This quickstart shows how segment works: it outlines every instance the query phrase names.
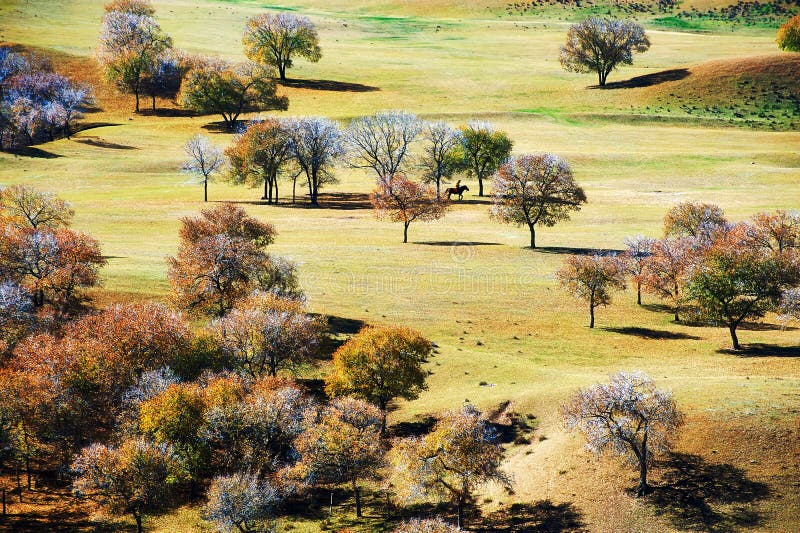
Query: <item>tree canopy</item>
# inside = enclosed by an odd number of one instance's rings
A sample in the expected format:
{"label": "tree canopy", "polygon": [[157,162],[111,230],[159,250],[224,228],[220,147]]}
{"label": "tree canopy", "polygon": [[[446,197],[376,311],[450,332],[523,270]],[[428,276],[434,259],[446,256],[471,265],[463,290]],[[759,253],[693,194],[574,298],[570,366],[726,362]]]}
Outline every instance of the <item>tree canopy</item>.
{"label": "tree canopy", "polygon": [[288,13],[267,13],[255,17],[248,20],[242,41],[244,46],[245,55],[252,61],[268,66],[276,68],[282,81],[286,79],[286,69],[293,67],[293,56],[298,56],[312,62],[317,62],[321,59],[322,53],[319,44],[319,38],[315,25],[307,18]]}

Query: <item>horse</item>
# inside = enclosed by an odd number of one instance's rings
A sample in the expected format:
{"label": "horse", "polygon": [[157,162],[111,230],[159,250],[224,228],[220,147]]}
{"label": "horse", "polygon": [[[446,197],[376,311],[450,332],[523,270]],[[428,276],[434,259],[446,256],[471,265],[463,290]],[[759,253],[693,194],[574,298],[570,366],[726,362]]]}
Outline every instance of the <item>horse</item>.
{"label": "horse", "polygon": [[448,199],[448,201],[453,194],[458,195],[458,200],[463,200],[463,193],[470,190],[468,186],[464,185],[460,185],[456,187],[446,188],[445,193]]}

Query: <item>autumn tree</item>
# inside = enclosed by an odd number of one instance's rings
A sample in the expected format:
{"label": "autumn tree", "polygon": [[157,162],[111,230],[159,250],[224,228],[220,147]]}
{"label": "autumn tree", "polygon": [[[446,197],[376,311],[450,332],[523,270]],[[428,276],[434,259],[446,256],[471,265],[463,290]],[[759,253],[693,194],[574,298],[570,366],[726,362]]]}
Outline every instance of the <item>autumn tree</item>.
{"label": "autumn tree", "polygon": [[800,287],[784,291],[778,309],[778,318],[781,322],[786,323],[793,321],[800,321]]}
{"label": "autumn tree", "polygon": [[16,283],[6,281],[0,283],[0,361],[4,354],[9,353],[20,340],[26,336],[35,323],[34,309],[31,298],[28,292]]}
{"label": "autumn tree", "polygon": [[281,120],[273,119],[268,119],[251,123],[246,129],[225,152],[230,164],[229,180],[236,185],[245,184],[254,187],[263,186],[264,192],[262,199],[270,203],[278,203],[278,181],[279,175],[290,159],[289,133]]}
{"label": "autumn tree", "polygon": [[120,91],[133,94],[136,102],[135,111],[139,113],[139,104],[143,81],[148,72],[152,71],[161,56],[172,47],[172,39],[164,33],[157,21],[152,16],[132,12],[110,11],[104,15],[99,43],[96,54],[98,60],[103,67],[106,78],[117,86]]}
{"label": "autumn tree", "polygon": [[207,137],[198,134],[190,138],[184,146],[184,151],[187,157],[180,167],[181,171],[200,179],[204,187],[204,202],[208,202],[208,183],[213,177],[217,173],[223,168],[225,161],[222,150],[211,143]]}
{"label": "autumn tree", "polygon": [[292,161],[299,173],[305,176],[309,192],[310,201],[313,206],[319,206],[318,200],[319,190],[326,184],[337,182],[333,172],[335,165],[344,154],[344,150],[342,133],[336,123],[326,118],[320,117],[289,119],[286,124],[289,135],[289,148]]}
{"label": "autumn tree", "polygon": [[155,10],[149,0],[113,0],[104,5],[104,10],[107,12],[120,12],[143,16],[152,16],[155,14]]}
{"label": "autumn tree", "polygon": [[142,519],[145,514],[163,508],[170,500],[171,493],[183,478],[182,464],[168,445],[158,445],[139,437],[123,442],[117,447],[98,444],[94,444],[86,448],[76,458],[72,466],[76,478],[73,484],[73,490],[80,497],[95,493],[99,495],[101,504],[112,513],[122,515],[132,515],[136,522],[138,532],[142,533]]}
{"label": "autumn tree", "polygon": [[743,223],[716,237],[714,241],[702,254],[689,274],[687,286],[687,296],[697,303],[702,314],[709,319],[726,325],[730,333],[732,350],[739,350],[740,346],[736,330],[744,320],[761,318],[768,312],[777,310],[785,290],[800,284],[800,263],[791,257],[766,252],[762,249],[742,245],[742,237],[748,228]]}
{"label": "autumn tree", "polygon": [[460,132],[442,121],[426,123],[422,129],[422,145],[418,164],[422,172],[422,178],[425,183],[435,184],[437,196],[441,196],[441,185],[451,179],[453,175],[463,167],[463,162],[460,156],[459,148],[461,144]]}
{"label": "autumn tree", "polygon": [[667,238],[654,241],[650,255],[646,260],[642,280],[642,286],[646,291],[670,302],[673,306],[675,322],[680,321],[680,314],[684,300],[684,292],[688,274],[696,258],[697,252],[692,239],[687,237]]}
{"label": "autumn tree", "polygon": [[362,513],[360,480],[380,478],[378,471],[383,462],[384,450],[380,439],[383,415],[380,409],[364,401],[346,397],[335,399],[321,411],[312,425],[299,436],[295,444],[300,459],[295,468],[297,473],[310,485],[320,484],[349,484],[355,497],[356,516],[360,518]]}
{"label": "autumn tree", "polygon": [[723,210],[717,205],[704,203],[684,202],[675,205],[668,211],[664,218],[664,236],[669,237],[684,237],[703,238],[709,236],[714,230],[727,224]]}
{"label": "autumn tree", "polygon": [[552,154],[516,156],[502,165],[494,176],[493,185],[491,216],[499,221],[529,228],[531,239],[531,248],[536,248],[536,225],[551,227],[561,221],[569,219],[570,212],[580,210],[582,204],[586,203],[586,196],[582,188],[575,183],[571,170],[566,161]]}
{"label": "autumn tree", "polygon": [[466,405],[458,409],[446,412],[429,433],[421,437],[413,437],[399,440],[390,452],[390,459],[393,466],[399,494],[406,500],[432,496],[448,498],[456,505],[458,513],[458,529],[464,525],[464,513],[467,503],[471,501],[477,487],[490,482],[499,483],[507,489],[511,489],[511,480],[500,468],[504,453],[487,419],[474,406]]}
{"label": "autumn tree", "polygon": [[571,255],[564,261],[564,265],[556,274],[562,287],[577,298],[585,301],[589,305],[590,319],[589,327],[594,329],[595,321],[595,307],[609,305],[611,301],[611,290],[625,290],[625,274],[623,266],[618,257],[607,255],[596,254],[587,256],[581,256]]}
{"label": "autumn tree", "polygon": [[62,199],[52,193],[44,192],[27,185],[12,185],[0,190],[0,223],[10,225],[17,229],[24,229],[31,228],[36,229],[43,228],[56,229],[70,226],[75,211]]}
{"label": "autumn tree", "polygon": [[272,474],[295,462],[298,455],[294,446],[296,440],[308,426],[308,415],[314,412],[315,404],[293,381],[271,378],[257,380],[242,398],[217,403],[209,407],[204,414],[206,424],[203,430],[203,437],[212,450],[212,458],[218,470],[225,472],[251,472],[263,476]]}
{"label": "autumn tree", "polygon": [[239,371],[253,379],[265,375],[276,376],[280,370],[294,370],[301,365],[308,362],[319,346],[323,327],[322,322],[306,313],[304,304],[301,300],[284,298],[267,293],[254,295],[239,303],[224,316],[213,323],[212,328],[219,341],[221,348],[229,355]]}
{"label": "autumn tree", "polygon": [[642,306],[642,301],[641,297],[642,291],[642,284],[644,277],[644,273],[647,266],[647,261],[652,252],[653,245],[656,240],[642,235],[627,237],[624,242],[626,249],[622,257],[625,266],[628,273],[632,276],[637,288],[637,304]]}
{"label": "autumn tree", "polygon": [[322,54],[319,44],[319,38],[315,25],[307,18],[288,13],[265,13],[248,20],[242,41],[244,46],[245,55],[251,60],[277,69],[281,80],[286,80],[286,69],[293,67],[293,57],[300,57],[315,63],[321,59]]}
{"label": "autumn tree", "polygon": [[748,244],[762,249],[770,253],[782,255],[790,251],[800,251],[800,212],[794,211],[777,210],[773,213],[760,213],[753,216],[746,227],[745,237]]}
{"label": "autumn tree", "polygon": [[412,519],[403,522],[394,529],[391,533],[457,533],[462,530],[455,526],[449,524],[441,518],[429,518],[425,519]]}
{"label": "autumn tree", "polygon": [[513,144],[511,140],[505,132],[495,131],[489,123],[471,122],[459,129],[460,137],[460,152],[463,168],[467,170],[468,175],[478,180],[479,186],[479,196],[484,196],[484,189],[483,184],[485,179],[489,179],[510,156]]}
{"label": "autumn tree", "polygon": [[257,526],[272,517],[277,506],[282,502],[281,492],[267,480],[251,473],[235,473],[214,478],[207,492],[207,501],[201,513],[203,519],[212,523],[215,531],[222,533],[227,533],[234,530],[244,533],[263,531]]}
{"label": "autumn tree", "polygon": [[449,206],[449,201],[439,197],[431,187],[413,181],[400,174],[384,176],[378,180],[378,185],[371,195],[371,200],[376,217],[388,219],[394,222],[402,222],[404,226],[403,243],[408,243],[408,228],[413,221],[431,221],[443,218]]}
{"label": "autumn tree", "polygon": [[349,154],[349,162],[352,167],[370,169],[374,171],[377,179],[400,173],[405,169],[404,162],[408,160],[410,145],[421,132],[421,123],[416,115],[402,111],[388,111],[353,119],[348,126],[345,135],[346,148]]}
{"label": "autumn tree", "polygon": [[169,258],[168,278],[173,289],[172,298],[175,305],[196,315],[223,316],[238,301],[257,289],[284,294],[296,294],[297,290],[293,264],[277,259],[272,259],[264,249],[274,238],[274,228],[248,216],[244,210],[231,204],[224,204],[202,211],[200,217],[182,219],[181,243],[177,256]]}
{"label": "autumn tree", "polygon": [[576,429],[585,435],[587,448],[599,456],[606,452],[621,456],[639,471],[639,481],[636,491],[637,497],[645,494],[650,490],[647,481],[648,469],[656,456],[669,451],[676,433],[683,422],[683,415],[678,409],[671,393],[657,388],[652,380],[642,372],[620,372],[611,376],[608,383],[598,384],[579,390],[561,409],[566,429]]}
{"label": "autumn tree", "polygon": [[635,22],[591,17],[582,22],[571,26],[568,31],[566,44],[560,48],[560,64],[568,71],[581,73],[597,72],[599,86],[605,86],[608,75],[620,65],[629,65],[633,63],[633,54],[646,52],[650,46],[650,41],[642,26]]}
{"label": "autumn tree", "polygon": [[799,14],[792,17],[779,28],[776,39],[779,48],[788,52],[800,52],[800,14]]}
{"label": "autumn tree", "polygon": [[181,106],[201,114],[217,114],[222,116],[224,124],[229,131],[234,131],[241,113],[249,111],[284,110],[288,108],[288,99],[284,96],[278,96],[271,71],[254,63],[233,64],[220,60],[209,59],[190,70],[183,82],[178,99]]}
{"label": "autumn tree", "polygon": [[383,413],[381,424],[382,433],[386,431],[386,413],[391,402],[398,397],[408,400],[416,399],[421,391],[425,389],[426,372],[422,366],[432,354],[432,344],[418,333],[408,328],[396,327],[367,327],[351,338],[333,354],[333,370],[326,378],[326,393],[335,397],[348,395],[363,399],[379,407]]}

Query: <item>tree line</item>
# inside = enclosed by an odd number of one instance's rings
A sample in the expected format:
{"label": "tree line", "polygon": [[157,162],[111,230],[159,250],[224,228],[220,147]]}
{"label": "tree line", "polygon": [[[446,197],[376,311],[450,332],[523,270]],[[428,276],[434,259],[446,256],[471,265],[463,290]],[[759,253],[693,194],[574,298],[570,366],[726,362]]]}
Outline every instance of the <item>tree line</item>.
{"label": "tree line", "polygon": [[[25,186],[11,186],[0,192],[2,279],[0,286],[0,469],[16,473],[20,501],[36,476],[49,472],[72,484],[76,497],[92,497],[111,515],[130,516],[142,532],[147,514],[203,499],[202,516],[215,531],[256,531],[284,515],[289,504],[307,500],[319,488],[343,485],[350,489],[356,516],[361,517],[363,486],[380,487],[389,482],[387,515],[402,516],[404,504],[439,499],[453,503],[459,529],[480,485],[494,482],[511,491],[513,480],[502,470],[503,449],[492,423],[470,403],[442,413],[429,432],[416,437],[390,438],[386,416],[397,399],[415,400],[426,387],[427,363],[434,354],[434,344],[414,330],[397,326],[367,326],[334,350],[323,393],[311,391],[296,374],[315,365],[328,335],[326,321],[308,312],[293,264],[267,251],[277,234],[272,226],[250,217],[238,206],[222,204],[181,220],[179,252],[168,261],[171,292],[168,302],[113,303],[100,310],[91,305],[90,294],[103,260],[96,240],[68,228],[74,212],[61,199]],[[582,430],[595,451],[609,450],[635,461],[641,472],[640,493],[647,492],[646,469],[656,454],[667,449],[682,419],[669,393],[658,390],[645,375],[623,373],[602,384],[581,391],[562,409],[566,426]],[[438,519],[401,523],[396,532],[455,530]],[[602,432],[596,421],[598,404],[619,428]],[[48,243],[31,251],[30,243]]]}
{"label": "tree line", "polygon": [[741,350],[737,330],[746,321],[759,319],[771,312],[777,312],[782,320],[787,322],[800,317],[797,310],[800,291],[800,212],[779,210],[771,213],[760,213],[743,222],[731,223],[725,218],[723,210],[714,204],[685,202],[673,206],[664,217],[664,235],[660,240],[639,235],[625,239],[626,250],[621,254],[596,254],[568,257],[557,274],[561,286],[588,304],[590,316],[589,328],[595,327],[595,308],[610,304],[612,291],[626,288],[626,280],[631,279],[636,284],[638,305],[642,305],[642,290],[661,298],[671,306],[675,322],[720,325],[728,328],[731,339],[731,350]]}

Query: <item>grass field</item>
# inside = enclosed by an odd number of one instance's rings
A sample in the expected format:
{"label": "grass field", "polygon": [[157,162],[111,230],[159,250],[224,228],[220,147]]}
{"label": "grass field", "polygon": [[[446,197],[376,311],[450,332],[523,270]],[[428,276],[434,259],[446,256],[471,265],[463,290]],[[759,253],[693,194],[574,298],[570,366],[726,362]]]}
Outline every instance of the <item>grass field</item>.
{"label": "grass field", "polygon": [[[538,232],[539,250],[526,250],[527,232],[489,221],[486,201],[470,195],[440,222],[411,225],[410,243],[402,246],[402,227],[374,220],[364,195],[372,188],[372,176],[343,168],[320,208],[254,205],[260,191],[212,183],[210,199],[245,202],[250,213],[274,224],[280,233],[272,251],[297,261],[312,311],[340,317],[345,324],[396,323],[417,328],[439,345],[426,394],[391,413],[390,422],[409,421],[470,401],[489,411],[508,401],[508,410],[537,416],[530,444],[508,446],[507,468],[517,482],[514,496],[487,489],[483,513],[514,514],[529,522],[532,531],[557,527],[602,531],[737,530],[800,531],[800,329],[776,327],[772,317],[741,332],[741,342],[757,348],[748,356],[728,354],[726,330],[675,324],[652,296],[639,308],[630,289],[598,314],[598,329],[587,329],[588,313],[555,286],[554,273],[567,253],[621,248],[624,237],[638,232],[658,236],[664,212],[673,204],[686,199],[716,202],[736,221],[761,210],[800,207],[800,114],[797,55],[777,53],[772,29],[691,33],[651,30],[652,49],[609,79],[618,82],[673,69],[688,69],[688,77],[629,88],[593,89],[594,76],[565,73],[556,59],[567,25],[556,19],[504,13],[505,2],[341,0],[323,2],[283,0],[280,7],[308,15],[319,25],[324,55],[318,64],[297,63],[291,78],[334,81],[333,90],[285,87],[292,115],[320,114],[341,120],[382,109],[403,109],[460,124],[472,119],[489,120],[512,136],[515,153],[549,151],[567,158],[590,201],[570,222]],[[219,118],[132,115],[133,101],[99,88],[100,110],[84,120],[103,125],[17,155],[0,154],[0,185],[25,182],[58,193],[75,206],[76,228],[95,235],[109,259],[99,298],[162,298],[167,290],[165,257],[176,252],[179,217],[198,212],[202,190],[177,172],[186,138],[202,131],[223,147],[231,138],[213,127]],[[688,419],[677,449],[683,456],[655,473],[665,478],[654,497],[638,501],[624,491],[634,483],[633,473],[611,461],[596,461],[558,424],[558,406],[575,388],[590,384],[619,369],[643,369],[675,394]],[[65,71],[96,80],[91,55],[99,29],[102,2],[86,0],[0,0],[0,39],[52,54]],[[265,8],[262,2],[154,0],[162,24],[182,49],[240,60],[242,21]],[[188,508],[148,522],[157,531],[202,530],[196,508]],[[341,501],[333,523],[367,531],[380,528],[377,507],[363,523],[350,522],[351,509]],[[771,83],[783,84],[778,119],[757,116],[772,100]],[[754,113],[732,123],[734,110],[703,113],[702,106],[751,105]],[[305,532],[333,526],[308,517],[293,526]],[[747,86],[738,85],[744,63],[754,69]]]}

